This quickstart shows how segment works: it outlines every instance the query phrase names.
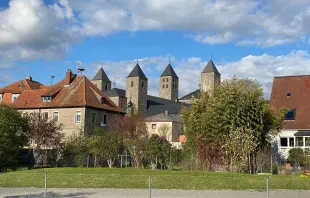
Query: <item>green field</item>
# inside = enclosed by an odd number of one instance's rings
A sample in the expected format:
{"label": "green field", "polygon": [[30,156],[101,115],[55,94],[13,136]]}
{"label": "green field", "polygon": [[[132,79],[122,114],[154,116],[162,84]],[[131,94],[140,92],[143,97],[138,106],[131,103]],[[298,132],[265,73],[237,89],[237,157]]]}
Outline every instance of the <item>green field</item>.
{"label": "green field", "polygon": [[[153,171],[149,169],[134,169],[130,168],[126,169],[112,168],[114,169],[102,168],[53,168],[47,169],[24,170],[0,174],[0,187],[44,187],[44,179],[45,171],[47,174],[47,182],[48,188],[148,188],[149,182],[149,175],[151,175],[151,184],[152,188],[167,189],[190,189],[194,190],[203,189],[224,189],[243,190],[247,189],[262,190],[266,190],[266,176],[242,174],[236,173],[215,173],[203,171],[181,171],[159,170]],[[301,189],[310,190],[310,179],[301,178],[292,176],[285,176],[273,175],[269,177],[269,189]]]}

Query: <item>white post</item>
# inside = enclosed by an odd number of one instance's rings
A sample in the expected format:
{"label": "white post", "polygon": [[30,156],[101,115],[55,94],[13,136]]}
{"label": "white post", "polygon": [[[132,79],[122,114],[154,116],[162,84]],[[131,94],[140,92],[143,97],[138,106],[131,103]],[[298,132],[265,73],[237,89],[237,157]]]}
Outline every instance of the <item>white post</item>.
{"label": "white post", "polygon": [[45,172],[45,177],[44,182],[45,180],[44,184],[45,182],[44,189],[44,198],[46,198],[47,190],[47,172]]}
{"label": "white post", "polygon": [[267,194],[267,198],[269,198],[269,178],[267,175],[266,180],[266,188]]}
{"label": "white post", "polygon": [[151,175],[149,175],[149,198],[153,197],[151,195]]}

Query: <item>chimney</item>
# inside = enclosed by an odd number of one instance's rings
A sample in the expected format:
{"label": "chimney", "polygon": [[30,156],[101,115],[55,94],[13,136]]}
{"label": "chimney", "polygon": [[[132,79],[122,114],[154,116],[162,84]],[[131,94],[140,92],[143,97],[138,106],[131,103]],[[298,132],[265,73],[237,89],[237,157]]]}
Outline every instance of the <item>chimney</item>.
{"label": "chimney", "polygon": [[28,73],[28,77],[27,75],[26,80],[30,80],[31,82],[32,78]]}
{"label": "chimney", "polygon": [[71,83],[73,79],[72,80],[73,74],[71,70],[72,69],[68,69],[66,72],[65,84],[67,85],[71,85],[69,84]]}
{"label": "chimney", "polygon": [[165,110],[164,114],[166,115],[164,116],[169,116],[169,114],[167,110]]}

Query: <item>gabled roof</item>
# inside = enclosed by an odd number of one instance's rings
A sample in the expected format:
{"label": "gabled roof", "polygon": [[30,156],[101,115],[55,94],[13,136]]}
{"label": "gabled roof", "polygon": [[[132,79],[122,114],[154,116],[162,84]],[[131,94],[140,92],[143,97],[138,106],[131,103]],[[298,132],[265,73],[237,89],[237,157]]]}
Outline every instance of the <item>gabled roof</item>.
{"label": "gabled roof", "polygon": [[129,77],[139,77],[145,79],[147,79],[147,77],[146,77],[138,63],[137,63],[135,67],[133,69],[128,76]]}
{"label": "gabled roof", "polygon": [[[45,94],[49,90],[47,89],[29,90],[23,91],[17,99],[13,104],[16,108],[21,109],[46,108],[79,107],[90,107],[113,111],[117,112],[124,113],[122,109],[115,104],[107,97],[92,83],[84,76],[80,76],[75,78],[73,82],[70,85],[62,86],[57,95],[53,98],[51,102],[43,102],[41,96]],[[48,88],[57,90],[60,85],[55,85]],[[101,98],[103,98],[103,103],[101,103]]]}
{"label": "gabled roof", "polygon": [[145,120],[145,121],[150,122],[181,122],[181,120],[180,115],[176,115],[174,116],[168,115],[168,116],[163,113],[161,113],[151,116],[147,117]]}
{"label": "gabled roof", "polygon": [[24,79],[19,81],[18,81],[2,88],[0,89],[0,93],[8,93],[19,94],[23,92],[25,90],[31,90],[40,89],[41,86],[43,86],[42,84],[36,81],[34,81],[30,79]]}
{"label": "gabled roof", "polygon": [[100,80],[104,81],[111,82],[108,77],[104,70],[102,69],[104,68],[100,68],[99,70],[92,80]]}
{"label": "gabled roof", "polygon": [[200,89],[197,90],[192,92],[178,99],[181,100],[189,100],[193,98],[193,97],[198,98],[198,97],[200,93]]}
{"label": "gabled roof", "polygon": [[161,77],[166,76],[178,77],[171,65],[170,62],[169,64],[165,69],[161,75]]}
{"label": "gabled roof", "polygon": [[310,95],[310,75],[306,75],[302,76],[292,76],[274,77],[271,95],[270,100],[270,104],[273,109],[278,110],[282,108],[296,109],[295,120],[285,121],[284,129],[302,129],[300,130],[310,129],[310,101],[309,103]]}
{"label": "gabled roof", "polygon": [[126,93],[126,91],[122,89],[117,88],[113,88],[113,89],[108,90],[104,92],[104,95],[110,97],[125,97]]}
{"label": "gabled roof", "polygon": [[210,73],[214,72],[216,74],[220,75],[219,71],[217,69],[212,60],[210,60],[202,72],[203,73]]}

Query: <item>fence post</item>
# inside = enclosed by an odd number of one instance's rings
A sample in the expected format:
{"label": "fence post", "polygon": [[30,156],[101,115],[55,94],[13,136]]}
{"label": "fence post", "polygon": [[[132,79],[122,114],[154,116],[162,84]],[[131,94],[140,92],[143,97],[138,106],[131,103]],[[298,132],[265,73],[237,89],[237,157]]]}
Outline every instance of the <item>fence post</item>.
{"label": "fence post", "polygon": [[267,175],[266,180],[266,188],[267,194],[267,198],[269,198],[269,178]]}
{"label": "fence post", "polygon": [[46,198],[47,190],[47,172],[45,172],[44,186],[44,198]]}
{"label": "fence post", "polygon": [[271,154],[271,174],[273,174],[273,156]]}
{"label": "fence post", "polygon": [[151,175],[149,175],[149,198],[153,197],[151,195]]}

